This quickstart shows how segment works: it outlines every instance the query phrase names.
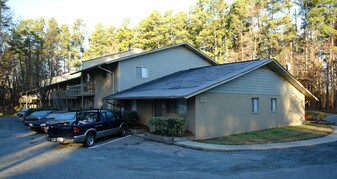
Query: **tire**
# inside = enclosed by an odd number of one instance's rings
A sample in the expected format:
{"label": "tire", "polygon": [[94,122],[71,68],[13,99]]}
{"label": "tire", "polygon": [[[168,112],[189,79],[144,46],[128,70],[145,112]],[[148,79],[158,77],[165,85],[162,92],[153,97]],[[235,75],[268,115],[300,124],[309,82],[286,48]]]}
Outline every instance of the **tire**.
{"label": "tire", "polygon": [[93,146],[95,141],[95,135],[91,132],[87,134],[84,142],[84,146],[89,147]]}
{"label": "tire", "polygon": [[125,124],[123,124],[120,129],[119,136],[124,137],[125,136],[127,132],[127,128]]}

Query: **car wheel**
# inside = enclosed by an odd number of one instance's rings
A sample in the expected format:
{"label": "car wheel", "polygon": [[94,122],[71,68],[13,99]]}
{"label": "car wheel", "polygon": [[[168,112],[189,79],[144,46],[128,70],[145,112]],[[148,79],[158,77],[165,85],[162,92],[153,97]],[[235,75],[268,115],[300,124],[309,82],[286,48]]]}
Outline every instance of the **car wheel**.
{"label": "car wheel", "polygon": [[123,137],[124,136],[125,136],[127,132],[127,128],[126,125],[122,125],[120,129],[119,135]]}
{"label": "car wheel", "polygon": [[84,144],[86,147],[90,147],[94,145],[95,139],[95,137],[93,133],[88,133],[86,136],[84,143]]}

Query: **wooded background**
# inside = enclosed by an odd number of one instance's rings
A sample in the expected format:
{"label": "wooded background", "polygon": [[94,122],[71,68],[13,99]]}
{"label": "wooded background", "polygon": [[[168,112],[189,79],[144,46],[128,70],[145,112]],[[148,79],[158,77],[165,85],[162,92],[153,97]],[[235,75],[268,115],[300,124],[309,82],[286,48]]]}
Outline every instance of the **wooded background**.
{"label": "wooded background", "polygon": [[181,12],[174,14],[170,11],[162,14],[157,11],[153,12],[135,27],[130,27],[130,19],[125,19],[121,27],[117,28],[113,26],[105,27],[99,23],[91,34],[87,34],[85,22],[78,18],[71,27],[65,24],[59,25],[56,18],[47,19],[27,19],[21,20],[13,19],[13,13],[6,4],[7,0],[0,0],[0,106],[5,106],[11,108],[18,105],[18,100],[21,92],[41,88],[39,81],[68,72],[79,69],[81,61],[121,51],[128,50],[130,46],[147,50],[151,50],[183,42],[188,42],[221,64],[260,58],[274,58],[289,69],[290,73],[297,79],[320,100],[316,103],[311,103],[310,108],[330,110],[337,110],[337,55],[337,2],[333,0],[234,0],[232,4],[228,4],[223,0],[200,0],[187,12]]}

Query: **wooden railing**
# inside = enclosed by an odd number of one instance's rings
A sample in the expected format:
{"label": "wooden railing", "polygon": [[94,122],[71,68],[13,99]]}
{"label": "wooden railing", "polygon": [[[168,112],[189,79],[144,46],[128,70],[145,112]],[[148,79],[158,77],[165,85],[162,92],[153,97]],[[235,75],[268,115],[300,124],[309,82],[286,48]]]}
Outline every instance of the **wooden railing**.
{"label": "wooden railing", "polygon": [[94,86],[79,84],[80,85],[76,85],[68,86],[68,87],[66,91],[67,92],[67,96],[91,96],[95,94],[95,90]]}

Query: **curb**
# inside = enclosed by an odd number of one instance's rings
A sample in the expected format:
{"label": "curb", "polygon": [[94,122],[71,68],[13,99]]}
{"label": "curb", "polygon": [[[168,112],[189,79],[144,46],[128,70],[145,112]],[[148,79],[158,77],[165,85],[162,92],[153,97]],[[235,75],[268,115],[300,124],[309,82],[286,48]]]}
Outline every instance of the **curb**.
{"label": "curb", "polygon": [[167,144],[171,144],[175,145],[178,142],[188,141],[191,140],[187,137],[173,137],[157,135],[149,133],[145,133],[144,136],[147,139],[159,142],[162,142]]}
{"label": "curb", "polygon": [[211,151],[237,151],[258,150],[265,150],[280,149],[296,147],[311,146],[327,143],[333,142],[337,141],[337,126],[330,126],[335,130],[329,135],[324,137],[318,138],[299,141],[288,142],[280,143],[262,144],[250,145],[227,145],[209,144],[191,141],[185,141],[175,142],[174,144],[182,147],[200,150]]}

